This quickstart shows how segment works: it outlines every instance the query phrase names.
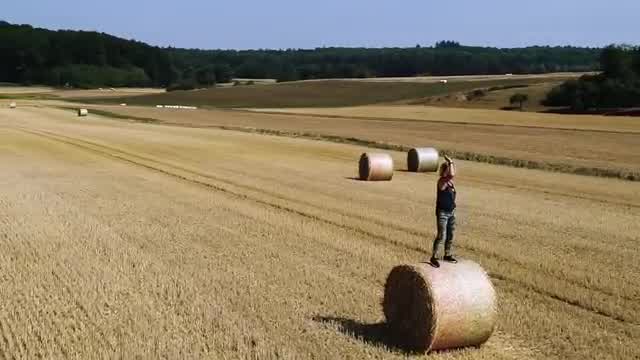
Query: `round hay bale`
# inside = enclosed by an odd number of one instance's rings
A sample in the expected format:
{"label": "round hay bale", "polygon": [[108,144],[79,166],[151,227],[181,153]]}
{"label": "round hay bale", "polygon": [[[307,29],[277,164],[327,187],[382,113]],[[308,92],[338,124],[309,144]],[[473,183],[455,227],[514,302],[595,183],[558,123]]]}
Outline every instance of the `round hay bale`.
{"label": "round hay bale", "polygon": [[81,117],[87,116],[89,113],[88,109],[78,109],[78,116]]}
{"label": "round hay bale", "polygon": [[9,108],[11,109],[15,109],[17,106],[18,105],[14,102],[12,102],[9,104]]}
{"label": "round hay bale", "polygon": [[487,341],[493,333],[497,317],[495,291],[487,274],[479,265],[471,261],[464,260],[454,264],[441,262],[441,267],[436,269],[427,264],[396,266],[387,278],[383,303],[384,312],[391,338],[400,346],[408,350],[422,352],[481,345]]}
{"label": "round hay bale", "polygon": [[434,148],[414,148],[409,151],[407,157],[407,162],[408,170],[412,172],[435,172],[438,170],[439,156],[438,150]]}
{"label": "round hay bale", "polygon": [[366,181],[390,181],[393,176],[394,167],[392,158],[389,154],[379,153],[365,153],[360,157],[359,166],[359,175],[361,180]]}

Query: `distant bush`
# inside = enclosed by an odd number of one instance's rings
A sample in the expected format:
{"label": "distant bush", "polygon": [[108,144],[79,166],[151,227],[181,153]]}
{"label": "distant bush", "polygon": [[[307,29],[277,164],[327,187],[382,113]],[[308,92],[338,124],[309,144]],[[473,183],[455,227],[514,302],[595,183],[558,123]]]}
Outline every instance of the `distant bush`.
{"label": "distant bush", "polygon": [[529,85],[523,84],[516,84],[512,85],[505,85],[490,87],[488,90],[489,92],[496,91],[511,89],[520,88],[525,88],[529,87]]}
{"label": "distant bush", "polygon": [[615,108],[628,108],[640,106],[640,48],[636,48],[621,46],[611,46],[604,49],[600,58],[602,73],[595,75],[586,75],[577,80],[570,80],[556,87],[549,92],[543,104],[547,106],[566,107],[576,112],[589,112],[595,110]]}
{"label": "distant bush", "polygon": [[529,96],[526,94],[521,93],[517,93],[513,95],[512,95],[509,100],[511,105],[518,104],[521,112],[524,108],[524,104],[529,101]]}
{"label": "distant bush", "polygon": [[483,89],[477,89],[467,94],[467,96],[468,100],[472,100],[474,99],[483,97],[487,95],[487,90]]}
{"label": "distant bush", "polygon": [[193,90],[197,88],[197,84],[194,82],[186,81],[188,82],[183,82],[170,85],[166,90],[167,92],[178,91],[184,91]]}

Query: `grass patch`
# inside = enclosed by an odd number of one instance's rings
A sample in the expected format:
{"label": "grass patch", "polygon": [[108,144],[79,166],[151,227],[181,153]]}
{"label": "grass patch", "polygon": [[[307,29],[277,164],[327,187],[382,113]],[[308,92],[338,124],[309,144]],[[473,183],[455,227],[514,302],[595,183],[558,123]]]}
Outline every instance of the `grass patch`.
{"label": "grass patch", "polygon": [[332,80],[287,83],[265,86],[219,88],[191,91],[176,91],[169,93],[101,99],[74,99],[76,101],[106,104],[127,103],[133,105],[153,106],[160,104],[172,104],[205,107],[234,108],[278,108],[301,107],[341,107],[393,102],[444,95],[450,93],[465,92],[480,88],[486,88],[502,86],[521,86],[550,81],[549,79],[503,79],[499,80],[465,81],[453,81],[445,85],[436,83],[386,82],[375,82]]}
{"label": "grass patch", "polygon": [[542,101],[553,87],[559,84],[558,79],[551,78],[543,81],[515,84],[506,84],[474,89],[468,92],[464,92],[464,97],[448,96],[438,96],[425,99],[422,102],[417,100],[409,103],[415,105],[424,105],[444,107],[466,108],[479,109],[506,110],[504,108],[510,106],[510,97],[517,93],[522,93],[528,95],[529,99],[524,108],[525,111],[543,112],[548,110],[549,108],[541,104]]}

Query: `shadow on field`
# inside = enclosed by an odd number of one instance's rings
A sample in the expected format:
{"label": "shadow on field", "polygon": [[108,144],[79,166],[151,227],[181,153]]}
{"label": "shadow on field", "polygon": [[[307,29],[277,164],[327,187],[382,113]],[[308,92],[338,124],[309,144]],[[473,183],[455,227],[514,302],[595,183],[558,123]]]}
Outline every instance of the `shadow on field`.
{"label": "shadow on field", "polygon": [[[396,339],[389,333],[387,325],[383,322],[368,324],[356,320],[340,317],[314,316],[313,320],[320,323],[332,325],[336,325],[338,330],[342,333],[370,345],[382,347],[390,351],[400,353],[410,357],[418,356],[423,357],[426,353],[418,351],[411,350],[401,346],[400,343],[402,340]],[[451,350],[438,350],[437,353],[455,353],[460,351],[460,349],[455,349]]]}
{"label": "shadow on field", "polygon": [[384,322],[371,324],[363,323],[355,320],[339,317],[314,316],[313,320],[320,323],[337,325],[338,330],[342,333],[355,338],[368,344],[387,348],[393,350],[404,351],[396,346],[387,332],[387,327]]}
{"label": "shadow on field", "polygon": [[356,177],[345,177],[345,179],[353,181],[365,181],[361,179],[362,178]]}

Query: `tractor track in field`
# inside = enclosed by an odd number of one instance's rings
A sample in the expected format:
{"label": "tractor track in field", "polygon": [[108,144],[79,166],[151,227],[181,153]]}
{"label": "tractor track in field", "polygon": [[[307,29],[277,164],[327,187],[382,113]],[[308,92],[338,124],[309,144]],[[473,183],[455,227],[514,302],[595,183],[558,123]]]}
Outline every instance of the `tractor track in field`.
{"label": "tractor track in field", "polygon": [[[287,202],[315,208],[321,210],[333,210],[299,200],[285,197],[281,195],[270,193],[258,188],[240,184],[146,157],[101,144],[41,130],[33,130],[19,127],[21,131],[83,149],[87,151],[170,176],[186,182],[209,188],[229,195],[238,198],[273,208],[360,234],[385,244],[389,244],[424,255],[428,252],[424,248],[381,236],[367,230],[322,217],[322,216],[272,202],[205,181],[192,178],[187,175],[176,173],[176,171],[211,180],[231,186],[257,192]],[[540,288],[535,285],[512,278],[503,274],[493,273],[496,278],[510,282],[547,297],[584,310],[619,322],[636,325],[640,325],[637,320],[582,303],[579,299],[569,299]],[[431,234],[365,217],[344,212],[339,215],[380,226],[389,227],[397,231],[420,237],[431,237]],[[576,286],[588,291],[595,291],[607,297],[621,297],[606,290],[588,287],[576,281],[558,277],[552,274],[546,274],[559,280]],[[527,266],[478,248],[460,246],[465,250],[478,253],[526,269]],[[622,297],[625,300],[633,303],[636,299],[629,297]]]}

